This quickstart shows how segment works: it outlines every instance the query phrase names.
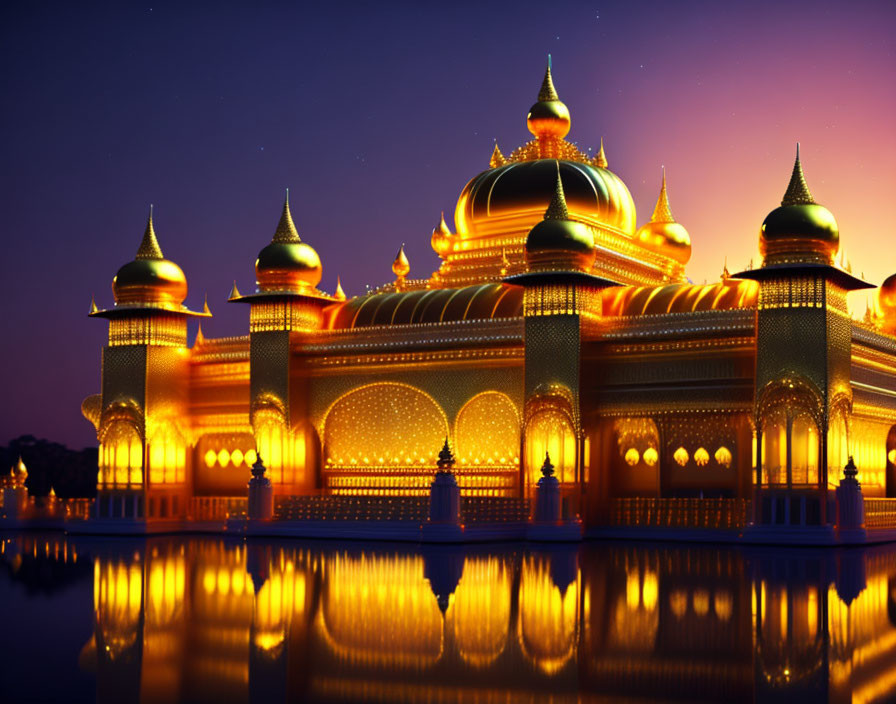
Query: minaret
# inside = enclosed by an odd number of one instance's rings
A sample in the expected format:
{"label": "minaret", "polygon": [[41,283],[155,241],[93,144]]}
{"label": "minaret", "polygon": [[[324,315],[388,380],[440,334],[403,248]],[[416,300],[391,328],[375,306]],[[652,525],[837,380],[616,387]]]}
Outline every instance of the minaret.
{"label": "minaret", "polygon": [[[846,308],[846,293],[871,286],[833,264],[839,247],[839,229],[832,213],[815,202],[805,181],[798,148],[790,180],[780,206],[767,215],[760,230],[761,267],[735,274],[735,278],[749,278],[760,282],[756,328],[755,421],[756,430],[755,521],[759,530],[780,531],[792,527],[828,532],[836,517],[829,511],[828,486],[836,482],[846,458],[834,458],[829,466],[828,429],[842,427],[844,438],[852,401],[851,370],[852,321]],[[817,460],[795,459],[795,446],[801,458],[807,442],[813,443],[808,456]]]}
{"label": "minaret", "polygon": [[191,430],[184,422],[189,416],[186,404],[189,375],[187,348],[187,318],[211,316],[210,311],[194,312],[182,305],[187,293],[187,280],[179,266],[164,257],[154,227],[152,207],[135,258],[121,267],[113,280],[114,307],[102,310],[92,300],[90,317],[109,319],[109,339],[103,350],[101,395],[85,400],[84,409],[99,408],[99,412],[88,417],[95,425],[100,446],[97,509],[98,518],[127,518],[136,523],[157,517],[176,517],[184,514],[191,489],[191,464],[186,442]]}
{"label": "minaret", "polygon": [[270,243],[261,250],[255,264],[256,292],[241,296],[235,283],[228,301],[249,304],[250,311],[250,418],[258,451],[264,458],[275,493],[299,493],[313,489],[318,478],[319,448],[309,420],[309,372],[306,368],[304,355],[297,351],[304,341],[316,335],[323,325],[323,308],[332,303],[333,298],[317,289],[323,272],[318,253],[300,237],[292,217],[288,189],[279,220]]}

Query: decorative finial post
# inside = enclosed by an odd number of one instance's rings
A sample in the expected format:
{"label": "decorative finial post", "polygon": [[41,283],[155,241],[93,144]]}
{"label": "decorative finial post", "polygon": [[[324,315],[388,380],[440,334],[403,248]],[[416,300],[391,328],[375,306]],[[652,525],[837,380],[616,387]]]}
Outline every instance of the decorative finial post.
{"label": "decorative finial post", "polygon": [[250,520],[269,520],[273,518],[273,490],[271,482],[265,475],[266,469],[263,463],[261,455],[256,451],[257,458],[251,469],[252,478],[248,481],[248,516]]}
{"label": "decorative finial post", "polygon": [[536,484],[536,501],[534,517],[535,523],[548,524],[558,524],[561,519],[561,502],[559,480],[554,476],[555,468],[550,459],[549,454],[546,450],[545,459],[541,468],[542,477]]}
{"label": "decorative finial post", "polygon": [[403,242],[392,265],[392,271],[396,277],[395,284],[395,291],[401,291],[404,287],[405,281],[410,269],[409,261],[404,250],[404,244]]}
{"label": "decorative finial post", "polygon": [[864,542],[866,535],[864,517],[864,499],[861,486],[857,479],[858,470],[851,455],[850,455],[843,471],[844,476],[836,489],[837,507],[837,531],[841,541],[846,542]]}
{"label": "decorative finial post", "polygon": [[429,520],[423,527],[423,540],[433,542],[456,542],[462,535],[462,529],[460,525],[460,489],[451,470],[456,463],[446,435],[444,444],[438,455],[436,474],[430,488],[430,503]]}

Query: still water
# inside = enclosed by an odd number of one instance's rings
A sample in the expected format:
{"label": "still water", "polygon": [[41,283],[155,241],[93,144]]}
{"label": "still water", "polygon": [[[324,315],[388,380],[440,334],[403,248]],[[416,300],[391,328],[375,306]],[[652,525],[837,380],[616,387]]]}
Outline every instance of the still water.
{"label": "still water", "polygon": [[232,541],[218,538],[166,537],[136,540],[14,534],[3,536],[0,560],[0,697],[3,701],[196,702],[363,701],[394,702],[679,701],[896,702],[896,547],[842,550],[779,550],[622,543],[543,548],[534,546],[433,547],[327,542]]}

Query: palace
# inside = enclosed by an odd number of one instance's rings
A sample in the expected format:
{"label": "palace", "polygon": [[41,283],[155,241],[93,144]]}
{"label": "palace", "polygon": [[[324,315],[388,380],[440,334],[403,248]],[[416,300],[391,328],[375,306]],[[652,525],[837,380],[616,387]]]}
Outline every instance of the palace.
{"label": "palace", "polygon": [[572,118],[555,90],[550,65],[526,120],[533,139],[505,156],[496,144],[487,168],[462,187],[451,226],[443,215],[430,238],[442,264],[427,278],[413,278],[402,247],[393,265],[394,280],[356,298],[319,290],[323,263],[293,222],[288,196],[274,234],[255,260],[256,290],[243,294],[234,286],[228,301],[247,306],[248,335],[210,340],[200,332],[189,346],[187,320],[212,314],[186,308],[187,280],[179,266],[162,255],[151,214],[134,260],[123,265],[113,280],[114,305],[102,310],[93,302],[89,316],[109,320],[109,341],[102,351],[102,388],[81,406],[101,442],[96,517],[185,518],[195,497],[245,497],[250,467],[261,454],[276,496],[426,496],[446,436],[457,460],[454,471],[462,496],[531,498],[547,453],[555,467],[566,514],[580,517],[585,527],[656,522],[661,500],[743,502],[757,525],[833,526],[837,509],[834,491],[851,456],[867,501],[896,495],[896,275],[877,289],[874,308],[861,322],[849,317],[846,294],[873,286],[854,276],[839,258],[839,229],[832,213],[812,199],[798,155],[784,197],[759,226],[760,266],[704,285],[692,284],[685,273],[692,249],[688,231],[673,218],[664,174],[653,216],[639,220],[629,189],[611,169],[603,145],[593,158],[566,139]]}

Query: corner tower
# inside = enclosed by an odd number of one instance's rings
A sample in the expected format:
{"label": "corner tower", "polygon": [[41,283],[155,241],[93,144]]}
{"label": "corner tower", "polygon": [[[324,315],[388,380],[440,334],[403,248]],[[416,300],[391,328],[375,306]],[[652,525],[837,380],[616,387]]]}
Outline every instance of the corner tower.
{"label": "corner tower", "polygon": [[134,260],[122,265],[113,280],[114,306],[101,311],[93,301],[89,316],[109,319],[108,344],[103,348],[101,393],[85,400],[81,410],[94,425],[100,442],[97,517],[118,519],[177,518],[186,514],[189,492],[190,466],[188,414],[187,318],[191,316],[209,317],[211,313],[190,311],[183,304],[188,292],[186,276],[177,264],[165,258],[157,241],[151,208],[146,228]]}
{"label": "corner tower", "polygon": [[241,295],[234,284],[229,301],[250,304],[250,417],[258,451],[269,472],[276,493],[300,492],[315,487],[320,450],[316,434],[307,422],[308,382],[300,354],[294,354],[294,350],[321,328],[323,307],[335,300],[317,289],[322,273],[321,262],[315,250],[300,238],[292,218],[288,190],[280,219],[271,242],[261,250],[255,264],[257,290],[253,294]]}
{"label": "corner tower", "polygon": [[847,456],[847,428],[852,402],[850,379],[852,322],[847,309],[847,292],[872,286],[833,265],[839,246],[839,230],[832,212],[815,202],[804,179],[798,148],[792,175],[781,205],[766,217],[759,232],[763,266],[736,276],[759,281],[756,333],[756,362],[754,415],[756,427],[755,522],[761,526],[797,526],[822,530],[834,523],[833,501],[828,499],[828,487],[836,483]]}

